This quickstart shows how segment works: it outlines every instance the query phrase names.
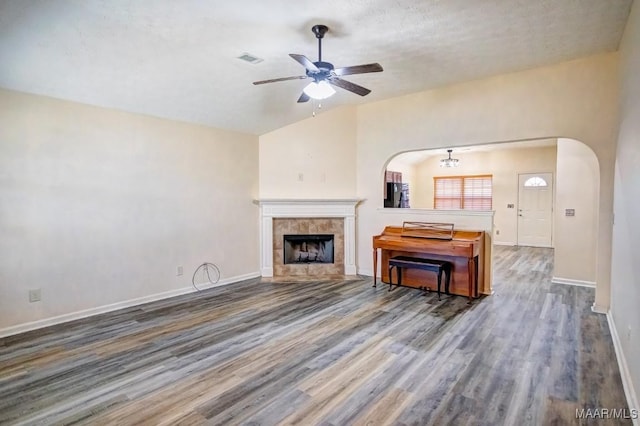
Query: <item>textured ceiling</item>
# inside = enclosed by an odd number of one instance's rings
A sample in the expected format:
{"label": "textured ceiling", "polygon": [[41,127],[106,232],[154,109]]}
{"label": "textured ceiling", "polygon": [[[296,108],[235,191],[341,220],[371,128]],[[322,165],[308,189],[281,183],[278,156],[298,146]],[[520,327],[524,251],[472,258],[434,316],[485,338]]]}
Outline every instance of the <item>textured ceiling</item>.
{"label": "textured ceiling", "polygon": [[[617,50],[632,0],[296,0],[245,1],[159,0],[0,0],[0,87],[128,111],[260,134],[311,116],[313,105],[295,103],[306,81],[298,80],[255,86],[252,81],[303,74],[304,69],[287,55],[296,52],[317,61],[317,41],[309,29],[319,22],[331,27],[323,42],[323,59],[338,67],[377,62],[385,68],[382,73],[349,76],[344,78],[373,90],[364,98],[342,90],[323,104],[323,110],[340,105],[368,102],[497,74],[541,66],[598,53]],[[237,59],[244,51],[265,60],[255,65]]]}

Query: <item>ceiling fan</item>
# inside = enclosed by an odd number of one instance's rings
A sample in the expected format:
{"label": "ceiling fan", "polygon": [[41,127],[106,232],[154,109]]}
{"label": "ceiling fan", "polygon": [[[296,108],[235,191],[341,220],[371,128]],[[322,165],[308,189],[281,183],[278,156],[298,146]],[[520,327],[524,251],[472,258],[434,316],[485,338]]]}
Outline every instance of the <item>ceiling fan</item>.
{"label": "ceiling fan", "polygon": [[329,27],[324,25],[314,25],[312,31],[318,40],[318,61],[313,62],[303,55],[297,54],[288,55],[306,68],[306,75],[279,78],[259,81],[252,83],[255,85],[282,81],[304,79],[310,78],[314,81],[304,88],[303,92],[298,99],[297,103],[308,102],[310,98],[319,99],[323,99],[333,95],[336,91],[330,86],[332,85],[362,96],[369,94],[371,90],[361,86],[340,78],[341,76],[376,72],[380,72],[384,70],[379,63],[366,64],[339,68],[334,68],[333,64],[322,61],[322,40]]}

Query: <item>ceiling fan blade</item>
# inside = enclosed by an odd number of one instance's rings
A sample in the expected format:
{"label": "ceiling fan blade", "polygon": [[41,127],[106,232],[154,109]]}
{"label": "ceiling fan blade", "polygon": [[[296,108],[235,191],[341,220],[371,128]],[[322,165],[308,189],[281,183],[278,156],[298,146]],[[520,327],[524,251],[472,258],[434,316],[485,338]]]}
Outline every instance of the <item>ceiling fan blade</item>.
{"label": "ceiling fan blade", "polygon": [[345,67],[334,69],[335,75],[340,76],[358,74],[378,72],[382,72],[383,70],[382,66],[377,63],[372,63],[370,64],[366,64],[354,66]]}
{"label": "ceiling fan blade", "polygon": [[300,96],[297,101],[297,103],[302,103],[307,102],[311,99],[310,98],[307,94],[303,92]]}
{"label": "ceiling fan blade", "polygon": [[297,76],[280,78],[265,80],[253,82],[254,85],[258,85],[268,83],[291,80],[304,79],[308,78],[307,77],[306,75],[304,76]]}
{"label": "ceiling fan blade", "polygon": [[341,88],[357,94],[361,96],[365,96],[372,91],[366,88],[350,82],[336,77],[326,79],[331,84]]}
{"label": "ceiling fan blade", "polygon": [[289,54],[290,58],[291,57],[305,67],[308,71],[315,72],[320,72],[320,68],[319,70],[314,63],[305,56],[304,55],[296,54]]}

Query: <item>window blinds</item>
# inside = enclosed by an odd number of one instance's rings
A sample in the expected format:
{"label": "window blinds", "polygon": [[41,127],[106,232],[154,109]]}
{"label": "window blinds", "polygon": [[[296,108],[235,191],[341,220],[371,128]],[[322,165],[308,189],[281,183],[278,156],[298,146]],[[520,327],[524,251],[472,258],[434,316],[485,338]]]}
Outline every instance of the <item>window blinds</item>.
{"label": "window blinds", "polygon": [[434,177],[434,209],[440,209],[492,210],[492,175],[484,175],[481,176]]}

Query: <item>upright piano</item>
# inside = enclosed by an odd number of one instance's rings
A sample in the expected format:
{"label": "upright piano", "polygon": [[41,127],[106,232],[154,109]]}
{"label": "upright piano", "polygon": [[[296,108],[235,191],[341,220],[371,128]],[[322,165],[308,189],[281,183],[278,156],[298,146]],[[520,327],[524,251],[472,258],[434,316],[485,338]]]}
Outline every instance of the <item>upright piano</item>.
{"label": "upright piano", "polygon": [[[452,227],[449,236],[443,237],[441,232],[434,233],[432,229],[408,229],[404,226],[386,226],[382,234],[373,237],[373,271],[375,284],[377,279],[378,249],[381,250],[381,281],[389,284],[389,259],[396,256],[406,256],[430,259],[446,260],[452,263],[452,273],[450,287],[450,293],[471,298],[478,297],[479,289],[483,288],[484,270],[484,231],[454,231]],[[435,274],[417,269],[409,269],[403,272],[402,285],[411,287],[435,289],[437,285]]]}

